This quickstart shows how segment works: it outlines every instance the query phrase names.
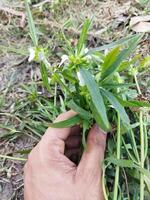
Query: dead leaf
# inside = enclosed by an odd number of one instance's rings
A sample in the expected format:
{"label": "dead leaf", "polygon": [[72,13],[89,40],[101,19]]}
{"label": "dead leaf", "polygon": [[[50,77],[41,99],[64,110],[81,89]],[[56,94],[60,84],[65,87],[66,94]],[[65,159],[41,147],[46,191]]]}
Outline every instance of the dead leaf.
{"label": "dead leaf", "polygon": [[150,32],[150,15],[146,15],[148,16],[140,16],[132,17],[130,22],[130,26],[133,31],[138,32]]}

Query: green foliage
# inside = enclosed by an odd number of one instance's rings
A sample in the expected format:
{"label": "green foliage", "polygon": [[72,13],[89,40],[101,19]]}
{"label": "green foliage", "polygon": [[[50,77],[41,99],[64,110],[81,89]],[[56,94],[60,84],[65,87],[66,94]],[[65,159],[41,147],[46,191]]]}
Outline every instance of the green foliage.
{"label": "green foliage", "polygon": [[142,37],[144,35],[136,35],[133,39],[132,37],[132,41],[130,41],[130,43],[128,47],[124,49],[120,52],[115,60],[111,65],[107,67],[102,74],[102,80],[105,79],[107,79],[109,77],[118,70],[119,67],[122,62],[123,61],[127,58],[136,47],[138,43]]}
{"label": "green foliage", "polygon": [[56,128],[60,128],[71,127],[81,123],[82,120],[81,119],[79,115],[77,115],[67,120],[65,120],[63,121],[50,124],[48,125],[51,127]]}
{"label": "green foliage", "polygon": [[[96,120],[96,121],[99,125],[101,127],[106,131],[109,131],[109,123],[107,118],[106,109],[105,105],[98,86],[91,74],[86,70],[87,69],[82,68],[80,69],[80,73],[87,88],[90,95],[91,100],[93,105],[92,107],[91,105],[91,111],[96,109],[98,117],[97,115]],[[95,109],[93,109],[93,106],[94,106]]]}
{"label": "green foliage", "polygon": [[25,5],[27,13],[28,21],[30,32],[30,36],[33,42],[34,46],[38,46],[38,41],[37,34],[33,19],[31,12],[29,7],[28,0],[25,0]]}
{"label": "green foliage", "polygon": [[79,55],[81,52],[83,48],[83,47],[85,44],[87,37],[87,35],[91,22],[88,18],[84,23],[80,37],[77,45],[77,54]]}
{"label": "green foliage", "polygon": [[[134,184],[136,178],[137,179],[141,182],[141,192],[137,195],[142,197],[144,188],[142,182],[143,173],[148,175],[148,171],[141,166],[139,152],[140,140],[135,138],[134,132],[136,127],[143,122],[138,123],[138,112],[142,107],[150,108],[150,102],[135,99],[138,95],[136,87],[138,86],[136,81],[134,81],[134,77],[143,70],[140,69],[141,57],[135,56],[135,58],[129,59],[142,37],[142,35],[136,35],[128,37],[127,41],[121,40],[105,47],[99,48],[102,52],[106,47],[110,48],[115,47],[106,56],[104,52],[98,53],[98,48],[93,50],[86,50],[85,43],[86,36],[89,25],[86,21],[84,25],[78,45],[75,49],[70,51],[66,60],[61,66],[52,70],[53,72],[51,77],[57,77],[54,82],[61,86],[62,93],[66,94],[64,101],[67,104],[68,108],[74,110],[80,116],[80,120],[76,123],[80,123],[83,128],[82,142],[85,149],[86,146],[86,140],[87,132],[92,125],[96,122],[104,131],[111,132],[114,127],[118,127],[117,136],[117,148],[116,146],[116,142],[112,140],[114,150],[117,154],[117,159],[115,158],[111,160],[106,158],[108,168],[112,168],[112,164],[116,165],[116,175],[114,191],[110,192],[106,192],[110,200],[113,197],[117,199],[121,194],[118,190],[118,182],[123,179],[123,175],[119,175],[119,169],[129,168],[136,171],[139,175],[135,178],[131,174],[132,179],[129,183]],[[133,145],[133,149],[128,147],[128,145],[121,135],[125,135],[132,131],[132,137],[130,137],[130,141]],[[74,121],[70,119],[60,124],[54,124],[54,127],[63,127],[73,125],[75,125]],[[114,175],[109,176],[109,172],[106,176],[108,177],[107,184],[112,185],[109,181],[110,177],[114,179]],[[144,67],[149,60],[145,59],[145,61],[142,61]],[[137,113],[132,110],[135,106],[138,108]],[[147,155],[147,151],[141,154],[141,160],[143,156]],[[106,154],[111,157],[112,150]],[[117,120],[119,114],[120,117],[119,126]],[[124,192],[122,187],[122,195],[125,196],[125,189]],[[122,153],[122,142],[125,148]],[[148,180],[145,180],[146,184],[149,184]],[[145,139],[145,149],[147,139]],[[143,141],[141,144],[143,150]],[[122,160],[125,156],[126,160]],[[123,41],[122,45],[120,41]]]}
{"label": "green foliage", "polygon": [[120,115],[121,118],[124,123],[129,125],[130,123],[130,122],[129,118],[124,108],[118,101],[114,95],[110,92],[105,90],[102,90],[102,94],[107,98],[110,103],[116,110]]}
{"label": "green foliage", "polygon": [[49,83],[48,74],[47,69],[44,63],[42,63],[40,68],[41,72],[42,79],[44,87],[46,87],[49,92],[51,91]]}
{"label": "green foliage", "polygon": [[[86,145],[86,139],[89,129],[95,122],[106,132],[111,133],[108,143],[105,162],[104,160],[104,177],[107,177],[103,180],[105,199],[128,199],[130,198],[143,200],[149,193],[150,175],[148,169],[150,168],[148,154],[149,153],[148,144],[149,137],[148,132],[149,121],[147,115],[150,105],[149,101],[143,98],[142,91],[139,84],[138,79],[140,75],[149,69],[149,56],[143,58],[139,55],[134,56],[133,52],[142,38],[142,34],[131,35],[119,40],[103,46],[90,49],[86,49],[86,44],[87,34],[91,24],[91,20],[87,19],[83,24],[83,28],[76,47],[71,47],[70,42],[65,38],[67,45],[67,55],[63,55],[59,66],[50,66],[45,49],[39,46],[33,21],[29,7],[26,0],[26,8],[28,12],[28,18],[30,30],[30,34],[34,45],[33,49],[35,54],[33,60],[39,63],[41,68],[41,73],[43,85],[50,93],[52,102],[40,100],[36,92],[29,93],[29,100],[36,104],[35,110],[31,112],[31,115],[35,114],[37,122],[26,122],[25,125],[30,131],[35,127],[39,129],[35,131],[36,136],[41,136],[41,132],[48,126],[55,128],[71,127],[77,124],[82,127],[82,142],[85,149]],[[73,117],[64,121],[53,123],[46,122],[43,127],[41,117],[53,121],[59,111],[63,111],[73,109],[77,114]]]}
{"label": "green foliage", "polygon": [[72,100],[68,103],[68,107],[73,110],[81,116],[81,118],[86,119],[84,120],[89,120],[91,117],[88,111],[85,110],[79,106]]}

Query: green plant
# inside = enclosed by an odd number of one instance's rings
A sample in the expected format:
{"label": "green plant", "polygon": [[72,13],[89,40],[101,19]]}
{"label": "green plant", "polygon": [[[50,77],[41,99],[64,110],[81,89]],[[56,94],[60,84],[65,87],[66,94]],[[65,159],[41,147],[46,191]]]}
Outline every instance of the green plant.
{"label": "green plant", "polygon": [[[29,6],[26,0],[25,0],[30,30],[30,35],[34,45],[30,50],[30,61],[33,60],[40,64],[43,85],[50,93],[53,97],[54,101],[54,106],[58,105],[57,96],[61,95],[61,101],[64,107],[74,110],[78,115],[68,120],[56,123],[48,124],[52,127],[67,127],[79,124],[83,127],[83,146],[86,147],[86,139],[89,128],[96,122],[103,130],[112,134],[115,133],[108,141],[108,147],[105,161],[104,162],[104,171],[107,178],[103,177],[103,182],[105,199],[128,199],[140,185],[140,190],[134,195],[133,199],[138,199],[143,200],[148,198],[149,192],[149,187],[150,175],[149,171],[148,144],[149,137],[147,133],[149,122],[147,117],[150,104],[148,101],[142,101],[142,92],[140,88],[138,79],[141,73],[144,73],[147,69],[147,65],[142,64],[145,62],[140,56],[133,56],[133,50],[135,50],[143,35],[139,34],[129,36],[113,43],[96,48],[91,49],[87,49],[85,44],[87,37],[87,33],[91,25],[91,20],[88,19],[84,22],[81,34],[76,48],[73,48],[67,40],[66,54],[62,56],[62,60],[59,66],[52,66],[47,59],[47,50],[38,44],[38,39]],[[112,49],[107,53],[104,51],[109,49]],[[113,183],[114,177],[116,182]]]}

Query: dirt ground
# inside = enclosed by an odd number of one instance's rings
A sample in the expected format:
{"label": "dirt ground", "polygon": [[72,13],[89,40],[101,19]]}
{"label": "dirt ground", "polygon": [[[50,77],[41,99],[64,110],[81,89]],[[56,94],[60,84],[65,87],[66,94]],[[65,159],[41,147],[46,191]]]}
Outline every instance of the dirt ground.
{"label": "dirt ground", "polygon": [[[24,112],[23,107],[26,102],[26,99],[28,92],[23,85],[28,85],[32,82],[38,83],[41,79],[39,67],[34,63],[28,63],[28,49],[31,45],[30,39],[29,37],[24,5],[23,1],[19,0],[1,0],[0,3],[0,154],[3,155],[19,157],[26,157],[21,151],[32,149],[33,147],[40,139],[37,133],[28,124],[24,122]],[[130,28],[129,24],[131,17],[150,14],[150,4],[143,8],[140,4],[133,0],[113,0],[99,1],[95,0],[73,1],[64,1],[64,3],[52,4],[51,1],[34,0],[32,3],[32,10],[36,25],[38,28],[41,44],[48,45],[50,53],[49,56],[50,62],[55,66],[60,60],[59,55],[63,50],[64,42],[62,38],[61,31],[63,30],[67,37],[74,44],[78,38],[81,28],[83,22],[86,17],[93,17],[93,27],[90,31],[88,41],[89,47],[96,47],[122,37],[126,36],[130,33],[134,33]],[[23,161],[13,161],[8,159],[0,158],[0,200],[23,200]],[[150,35],[146,34],[137,51],[142,53],[144,55],[148,55],[150,52]],[[42,88],[39,92],[48,97],[49,97]],[[31,104],[32,103],[27,100],[27,103]],[[41,132],[45,130],[42,128]]]}

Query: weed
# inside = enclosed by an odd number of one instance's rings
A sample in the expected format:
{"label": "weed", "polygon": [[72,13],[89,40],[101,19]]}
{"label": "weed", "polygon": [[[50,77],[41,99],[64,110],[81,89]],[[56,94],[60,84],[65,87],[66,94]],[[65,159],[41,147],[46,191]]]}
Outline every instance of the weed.
{"label": "weed", "polygon": [[[140,75],[147,72],[149,64],[149,56],[143,59],[139,55],[133,56],[133,52],[143,36],[139,34],[135,35],[131,35],[118,41],[99,47],[91,49],[86,48],[87,33],[91,26],[91,20],[87,19],[84,24],[82,30],[79,40],[75,48],[71,46],[70,42],[66,41],[66,51],[58,67],[51,65],[47,57],[47,50],[39,44],[38,36],[27,0],[25,0],[31,39],[33,44],[30,50],[29,62],[34,61],[39,63],[43,85],[51,96],[51,101],[39,95],[36,87],[29,87],[23,86],[23,88],[29,94],[25,104],[18,103],[18,108],[16,105],[15,115],[27,130],[34,132],[35,136],[40,138],[47,126],[56,127],[67,127],[79,124],[83,129],[83,146],[86,147],[86,139],[88,131],[92,125],[96,122],[102,129],[110,134],[108,141],[106,156],[103,165],[103,187],[105,199],[130,199],[130,198],[143,200],[148,198],[150,194],[149,187],[150,178],[149,167],[149,155],[148,143],[149,139],[148,130],[149,126],[148,115],[150,104],[144,97],[139,80]],[[56,123],[51,123],[58,113],[70,109],[74,110],[77,115],[71,119]],[[26,107],[26,116],[25,113],[23,107]]]}
{"label": "weed", "polygon": [[[112,133],[114,128],[116,133],[113,139],[108,142],[109,147],[104,164],[104,171],[106,174],[106,178],[103,177],[103,181],[105,199],[111,199],[115,200],[121,198],[126,198],[133,194],[135,189],[130,186],[134,183],[138,189],[138,180],[140,184],[140,189],[136,197],[133,198],[139,198],[142,200],[147,196],[144,191],[149,192],[145,186],[150,187],[145,177],[147,177],[150,181],[150,174],[148,170],[149,164],[145,162],[147,158],[148,150],[148,142],[147,127],[148,125],[147,114],[150,107],[150,103],[146,101],[138,100],[135,97],[143,96],[139,85],[138,76],[147,70],[147,65],[149,58],[145,58],[141,60],[141,56],[129,57],[136,48],[143,35],[132,35],[113,43],[92,49],[87,49],[85,44],[87,37],[87,33],[91,25],[91,20],[87,19],[84,23],[80,37],[76,47],[74,49],[67,41],[66,55],[63,56],[60,65],[56,67],[51,66],[47,59],[43,48],[39,48],[34,40],[37,35],[31,35],[35,50],[33,60],[40,63],[42,76],[43,84],[52,95],[54,95],[52,87],[53,89],[55,86],[55,95],[58,95],[58,87],[63,95],[63,102],[68,108],[77,112],[77,115],[68,120],[48,125],[52,127],[67,127],[79,124],[83,127],[83,146],[86,146],[86,138],[89,128],[96,122],[104,131]],[[30,30],[35,28],[33,24],[33,20],[29,18]],[[116,166],[112,173],[110,173],[110,168],[111,170],[114,164]],[[123,184],[124,176],[127,179],[125,184]],[[30,34],[36,34],[36,31],[32,30]],[[112,49],[107,53],[104,51],[109,49]],[[133,172],[137,173],[136,178],[133,173]],[[112,187],[113,183],[115,177],[114,187]],[[28,6],[27,8],[28,13],[30,12]],[[135,96],[131,94],[135,91]],[[136,112],[132,110],[136,107]],[[128,193],[126,193],[126,188],[128,188]],[[55,106],[57,103],[55,100]]]}

